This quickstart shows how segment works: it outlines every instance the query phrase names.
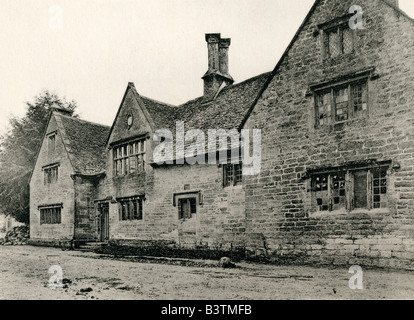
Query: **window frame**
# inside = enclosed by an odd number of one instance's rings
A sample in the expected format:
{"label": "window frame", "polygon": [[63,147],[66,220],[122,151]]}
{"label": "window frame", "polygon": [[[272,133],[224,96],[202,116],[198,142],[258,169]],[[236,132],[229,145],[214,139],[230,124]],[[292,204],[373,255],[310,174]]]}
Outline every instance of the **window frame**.
{"label": "window frame", "polygon": [[[224,188],[233,186],[242,185],[243,183],[243,176],[242,171],[243,173],[243,167],[242,163],[235,164],[229,163],[227,164],[223,164],[223,186]],[[231,173],[229,176],[229,172],[231,167]],[[229,177],[231,177],[231,180],[229,180]]]}
{"label": "window frame", "polygon": [[52,205],[40,206],[38,207],[39,213],[39,221],[40,225],[53,225],[62,224],[62,214],[63,204],[58,204],[56,205]]}
{"label": "window frame", "polygon": [[[313,213],[320,213],[329,214],[333,212],[343,211],[347,211],[348,213],[360,210],[370,210],[384,209],[389,210],[390,201],[389,194],[390,187],[389,182],[389,174],[390,166],[385,164],[383,165],[357,168],[347,169],[340,169],[325,171],[314,172],[310,176],[311,205]],[[366,207],[356,207],[355,180],[357,174],[362,172],[365,173],[366,179]],[[344,198],[344,207],[334,209],[334,205],[341,204],[341,202],[335,203],[333,189],[333,175],[345,175],[345,181],[343,182]],[[318,189],[315,185],[318,183],[314,179],[319,176],[327,176],[327,190],[328,205],[324,204],[324,199],[318,198]],[[379,179],[375,175],[379,170],[380,174]],[[378,189],[380,194],[374,193],[374,189]],[[377,187],[375,184],[376,178],[379,182]],[[327,207],[327,209],[321,209],[320,206]],[[338,190],[341,190],[341,186],[338,186]],[[380,200],[376,202],[378,195]],[[381,185],[381,181],[386,184]],[[336,197],[341,197],[340,193]],[[379,202],[380,206],[375,204]],[[317,200],[322,200],[322,204],[321,202]]]}
{"label": "window frame", "polygon": [[[323,48],[323,55],[325,59],[333,59],[347,55],[353,54],[355,51],[355,35],[354,30],[350,29],[348,23],[340,23],[335,25],[328,28],[323,29],[323,42],[322,40]],[[331,55],[330,48],[330,42],[329,35],[336,32],[337,36],[337,41],[336,46],[339,53],[334,56]],[[345,52],[344,39],[344,30],[350,30],[351,48],[350,52]]]}
{"label": "window frame", "polygon": [[[136,139],[135,140],[113,146],[112,150],[113,160],[113,174],[115,177],[124,176],[132,174],[138,174],[146,172],[146,166],[147,162],[146,158],[147,148],[147,138]],[[133,171],[132,169],[131,163],[135,163]]]}
{"label": "window frame", "polygon": [[[369,116],[369,78],[365,76],[360,78],[351,79],[347,81],[319,88],[314,90],[314,98],[315,126],[319,127],[352,121],[353,120],[365,118]],[[337,107],[339,103],[336,99],[336,92],[346,87],[348,102],[347,111],[347,120],[337,120]],[[329,93],[330,111],[330,117],[328,122],[320,124],[320,104],[321,96]],[[362,85],[362,98],[361,96],[362,111],[355,111],[355,101],[354,90],[356,87]],[[324,117],[323,119],[329,119]]]}
{"label": "window frame", "polygon": [[118,204],[119,216],[119,222],[136,221],[144,221],[144,201],[143,197],[137,196],[139,197],[135,197],[121,198],[117,199]]}
{"label": "window frame", "polygon": [[[197,214],[198,212],[198,204],[197,197],[195,196],[190,196],[186,198],[178,198],[177,200],[178,214],[178,219],[180,220],[184,220],[184,221],[192,218],[192,216]],[[189,207],[189,216],[184,216],[184,212],[182,211],[184,201]]]}
{"label": "window frame", "polygon": [[41,169],[44,173],[44,185],[47,186],[55,184],[57,184],[59,180],[59,169],[60,163],[56,164],[45,166]]}
{"label": "window frame", "polygon": [[[47,135],[47,147],[48,153],[49,155],[53,154],[56,150],[56,138],[57,134],[56,132],[52,132]],[[53,140],[53,144],[52,142]],[[53,149],[52,147],[53,145]]]}

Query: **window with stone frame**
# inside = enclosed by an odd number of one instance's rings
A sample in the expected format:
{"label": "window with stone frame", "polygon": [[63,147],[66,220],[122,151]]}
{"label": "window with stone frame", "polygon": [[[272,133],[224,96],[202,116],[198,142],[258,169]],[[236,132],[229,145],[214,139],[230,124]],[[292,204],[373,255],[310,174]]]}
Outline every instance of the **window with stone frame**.
{"label": "window with stone frame", "polygon": [[316,124],[318,126],[322,126],[354,119],[362,118],[368,116],[368,104],[367,79],[363,79],[345,83],[339,85],[333,86],[315,91],[315,102]]}
{"label": "window with stone frame", "polygon": [[51,205],[53,206],[49,206],[41,207],[39,208],[40,214],[40,223],[41,225],[46,224],[61,224],[61,211],[62,205]]}
{"label": "window with stone frame", "polygon": [[143,202],[141,197],[130,197],[132,198],[128,198],[120,199],[118,200],[119,204],[119,220],[123,221],[134,220],[143,220]]}
{"label": "window with stone frame", "polygon": [[312,189],[312,206],[316,212],[329,212],[341,210],[351,211],[357,209],[384,209],[388,208],[387,167],[371,168],[350,170],[341,170],[325,173],[318,173],[312,174],[311,181]]}
{"label": "window with stone frame", "polygon": [[178,207],[179,219],[182,220],[190,219],[191,218],[193,214],[197,214],[197,198],[195,197],[191,197],[187,198],[184,198],[178,199]]}
{"label": "window with stone frame", "polygon": [[58,164],[50,166],[48,166],[43,168],[44,174],[44,185],[48,185],[57,183],[58,181]]}
{"label": "window with stone frame", "polygon": [[56,151],[56,133],[52,133],[47,136],[47,141],[48,151],[49,155]]}
{"label": "window with stone frame", "polygon": [[347,24],[342,24],[332,27],[328,29],[324,30],[324,43],[325,57],[334,58],[339,56],[343,54],[349,54],[353,52],[354,48],[354,39],[353,30],[348,27],[350,26],[346,23]]}
{"label": "window with stone frame", "polygon": [[224,187],[235,186],[241,184],[243,180],[242,169],[242,165],[241,163],[239,164],[229,164],[223,165],[223,181]]}
{"label": "window with stone frame", "polygon": [[145,159],[146,151],[146,139],[141,139],[129,143],[117,146],[113,148],[114,168],[114,175],[117,176],[126,175],[135,173],[144,172],[146,163]]}

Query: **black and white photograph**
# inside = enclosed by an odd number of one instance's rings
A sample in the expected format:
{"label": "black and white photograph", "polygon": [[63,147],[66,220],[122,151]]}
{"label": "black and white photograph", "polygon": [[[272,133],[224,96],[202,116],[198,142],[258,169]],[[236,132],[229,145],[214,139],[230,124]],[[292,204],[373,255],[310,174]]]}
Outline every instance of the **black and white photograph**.
{"label": "black and white photograph", "polygon": [[[133,300],[153,318],[262,318],[256,301],[356,301],[414,300],[414,0],[0,0],[0,271],[0,300]],[[152,308],[138,301],[158,302]]]}

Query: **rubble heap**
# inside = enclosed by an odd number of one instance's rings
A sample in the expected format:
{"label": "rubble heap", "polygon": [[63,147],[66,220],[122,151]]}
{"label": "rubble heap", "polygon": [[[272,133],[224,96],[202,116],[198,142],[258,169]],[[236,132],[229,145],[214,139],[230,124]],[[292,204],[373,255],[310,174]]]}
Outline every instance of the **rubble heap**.
{"label": "rubble heap", "polygon": [[17,226],[19,227],[14,227],[11,231],[7,232],[4,239],[0,239],[0,245],[26,245],[29,239],[29,227],[27,226]]}

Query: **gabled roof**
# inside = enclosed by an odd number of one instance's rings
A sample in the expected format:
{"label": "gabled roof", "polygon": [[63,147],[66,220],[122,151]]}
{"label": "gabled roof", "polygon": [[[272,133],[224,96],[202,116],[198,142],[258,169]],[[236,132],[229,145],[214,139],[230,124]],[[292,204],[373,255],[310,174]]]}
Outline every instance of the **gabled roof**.
{"label": "gabled roof", "polygon": [[[131,89],[143,110],[143,111],[149,118],[148,120],[155,131],[161,129],[168,129],[174,133],[175,131],[176,121],[184,121],[186,130],[193,128],[202,130],[213,129],[239,129],[243,119],[254,101],[258,98],[261,89],[266,82],[271,72],[260,75],[236,84],[225,87],[219,92],[214,100],[207,101],[202,97],[197,98],[179,106],[175,106],[161,102],[142,96],[137,92],[133,83],[129,83],[126,92]],[[115,118],[113,126],[115,125]],[[121,103],[120,109],[123,103]]]}
{"label": "gabled roof", "polygon": [[93,175],[105,171],[106,165],[106,153],[105,155],[106,140],[110,130],[110,127],[90,122],[58,113],[54,111],[53,115],[55,118],[62,137],[63,142],[73,168],[73,172],[88,175]]}

